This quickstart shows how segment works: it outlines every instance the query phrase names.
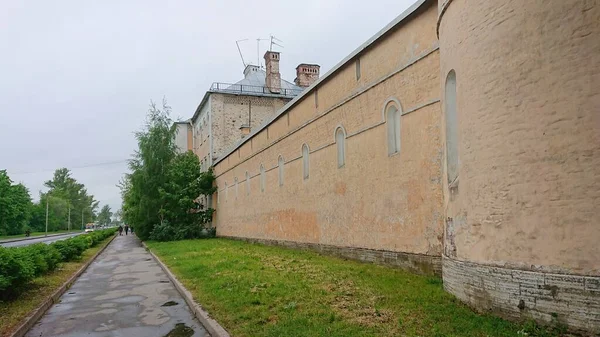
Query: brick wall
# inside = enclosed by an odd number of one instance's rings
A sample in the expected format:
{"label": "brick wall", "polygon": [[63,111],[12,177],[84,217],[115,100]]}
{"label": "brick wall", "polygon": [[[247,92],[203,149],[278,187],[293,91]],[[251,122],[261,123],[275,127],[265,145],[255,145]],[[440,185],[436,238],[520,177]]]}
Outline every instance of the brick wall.
{"label": "brick wall", "polygon": [[[366,257],[374,251],[384,251],[388,253],[429,256],[433,271],[434,257],[441,256],[443,216],[441,188],[441,157],[439,89],[439,57],[435,32],[437,12],[433,1],[416,14],[361,55],[363,76],[356,81],[353,61],[318,86],[318,106],[312,91],[279,118],[239,147],[216,165],[218,191],[215,220],[218,235],[290,242],[315,247],[337,247],[340,251],[359,252]],[[388,156],[386,122],[383,114],[387,103],[396,104],[405,113],[401,118],[401,152]],[[346,131],[346,166],[338,168],[334,131],[340,124]],[[310,173],[308,179],[304,179],[301,155],[303,143],[310,147]],[[285,160],[283,186],[279,184],[278,156]],[[259,172],[261,165],[265,168],[265,191],[261,192],[261,180]],[[246,181],[246,171],[251,178]]]}
{"label": "brick wall", "polygon": [[214,156],[219,157],[236,144],[242,137],[242,132],[239,128],[243,125],[247,125],[250,120],[252,128],[256,128],[267,120],[275,115],[278,110],[286,104],[289,100],[275,97],[259,97],[255,96],[211,93],[211,111],[213,118],[213,146]]}

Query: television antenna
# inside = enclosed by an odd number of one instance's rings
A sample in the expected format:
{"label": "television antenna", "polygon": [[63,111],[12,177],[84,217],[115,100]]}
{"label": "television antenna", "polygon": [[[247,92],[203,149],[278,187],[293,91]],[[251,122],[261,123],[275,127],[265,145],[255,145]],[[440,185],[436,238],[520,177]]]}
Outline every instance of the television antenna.
{"label": "television antenna", "polygon": [[244,60],[241,50],[239,46],[239,42],[247,41],[249,39],[243,39],[241,40],[237,40],[236,43],[237,48],[241,59],[245,69],[246,65],[247,67],[247,65]]}
{"label": "television antenna", "polygon": [[273,47],[273,45],[280,46],[278,47],[284,48],[284,46],[274,41],[277,41],[281,43],[283,43],[284,42],[280,40],[275,37],[276,36],[270,35],[270,46],[269,51],[272,51]]}
{"label": "television antenna", "polygon": [[259,52],[260,46],[260,41],[269,40],[267,39],[262,38],[258,38],[256,39],[257,43],[257,66],[261,67],[260,58],[260,50]]}

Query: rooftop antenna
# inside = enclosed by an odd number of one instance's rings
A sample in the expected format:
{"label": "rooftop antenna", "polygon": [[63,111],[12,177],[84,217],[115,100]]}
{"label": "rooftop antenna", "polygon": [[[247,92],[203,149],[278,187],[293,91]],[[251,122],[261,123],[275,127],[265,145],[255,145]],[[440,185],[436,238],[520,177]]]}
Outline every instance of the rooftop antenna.
{"label": "rooftop antenna", "polygon": [[239,42],[247,41],[249,39],[244,39],[242,40],[237,40],[236,43],[237,48],[243,64],[245,69],[247,65],[244,60],[242,53],[239,46]]}
{"label": "rooftop antenna", "polygon": [[276,36],[270,35],[270,46],[269,51],[272,51],[273,45],[275,45],[283,48],[284,46],[274,41],[277,41],[281,43],[283,43],[284,42],[280,40],[275,37]]}
{"label": "rooftop antenna", "polygon": [[262,38],[258,38],[256,39],[257,43],[257,64],[260,68],[261,67],[260,58],[260,50],[259,52],[260,45],[260,41],[263,40],[269,40],[267,39]]}

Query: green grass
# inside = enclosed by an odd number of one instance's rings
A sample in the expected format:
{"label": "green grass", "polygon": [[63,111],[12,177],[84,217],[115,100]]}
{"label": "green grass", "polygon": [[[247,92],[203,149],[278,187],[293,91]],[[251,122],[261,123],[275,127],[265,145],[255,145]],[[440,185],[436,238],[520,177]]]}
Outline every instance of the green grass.
{"label": "green grass", "polygon": [[109,237],[102,243],[94,247],[87,249],[82,255],[81,259],[77,261],[62,263],[55,271],[39,277],[34,280],[27,290],[20,294],[18,298],[6,302],[0,301],[0,337],[6,337],[10,335],[34,309],[38,307],[65,282],[99,251],[103,247],[108,243]]}
{"label": "green grass", "polygon": [[[25,234],[21,234],[17,235],[0,236],[0,241],[3,240],[9,240],[13,239],[26,238]],[[69,231],[65,230],[58,230],[60,231],[48,232],[48,235],[51,235],[65,233],[73,233],[82,231],[80,230],[73,230]],[[30,236],[31,237],[42,236],[46,234],[45,232],[32,232]]]}
{"label": "green grass", "polygon": [[160,242],[148,242],[149,247],[163,260],[208,312],[235,337],[286,336],[480,336],[520,336],[524,331],[531,332],[528,336],[559,336],[531,324],[523,326],[489,315],[479,315],[443,290],[441,278],[415,275],[401,270],[324,256],[311,252],[248,243],[224,239]]}

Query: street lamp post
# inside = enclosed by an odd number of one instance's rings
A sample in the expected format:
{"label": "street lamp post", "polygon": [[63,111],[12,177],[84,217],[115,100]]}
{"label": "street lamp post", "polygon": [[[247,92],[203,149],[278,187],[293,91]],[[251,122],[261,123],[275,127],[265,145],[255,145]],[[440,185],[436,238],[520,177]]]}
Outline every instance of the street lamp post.
{"label": "street lamp post", "polygon": [[48,201],[49,203],[48,198],[48,196],[46,196],[46,216],[45,227],[46,231],[45,232],[45,236],[47,236],[48,230]]}

